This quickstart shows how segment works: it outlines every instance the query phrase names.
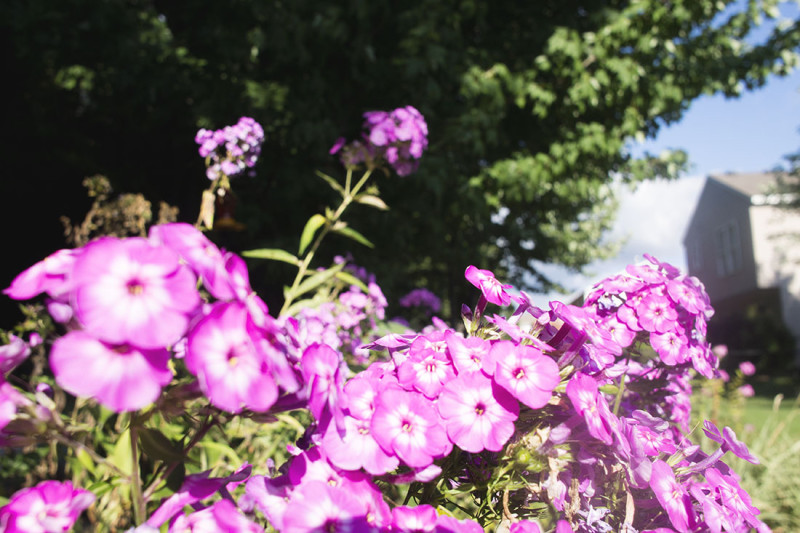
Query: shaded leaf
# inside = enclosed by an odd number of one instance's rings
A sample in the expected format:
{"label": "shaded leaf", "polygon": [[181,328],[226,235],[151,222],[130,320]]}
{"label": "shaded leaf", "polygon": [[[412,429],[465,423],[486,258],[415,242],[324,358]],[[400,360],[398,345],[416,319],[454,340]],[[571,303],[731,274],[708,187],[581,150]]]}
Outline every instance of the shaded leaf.
{"label": "shaded leaf", "polygon": [[166,483],[167,487],[176,493],[181,487],[185,478],[186,472],[185,466],[183,463],[179,463],[172,471],[167,478]]}
{"label": "shaded leaf", "polygon": [[368,293],[369,291],[368,287],[364,282],[353,275],[344,271],[336,273],[335,277],[340,280],[351,285],[354,285],[360,288],[364,293]]}
{"label": "shaded leaf", "polygon": [[336,191],[343,197],[345,196],[345,192],[343,187],[333,178],[317,170],[315,174],[324,180]]}
{"label": "shaded leaf", "polygon": [[150,428],[141,428],[138,432],[139,440],[143,452],[150,458],[154,460],[160,460],[169,463],[181,462],[185,456],[182,447],[172,441],[158,430]]}
{"label": "shaded leaf", "polygon": [[248,250],[241,253],[245,257],[261,259],[265,259],[285,262],[296,266],[300,266],[300,260],[292,254],[284,250],[278,249],[263,249]]}
{"label": "shaded leaf", "polygon": [[367,194],[363,194],[356,197],[356,201],[362,204],[371,206],[381,210],[388,210],[389,208],[387,204],[379,197],[375,195]]}
{"label": "shaded leaf", "polygon": [[333,230],[340,234],[358,242],[361,244],[370,248],[374,248],[374,244],[367,239],[362,234],[355,230],[347,226],[342,226]]}
{"label": "shaded leaf", "polygon": [[318,229],[324,225],[327,220],[322,214],[314,214],[307,222],[303,230],[300,241],[299,250],[299,255],[302,255],[311,243]]}
{"label": "shaded leaf", "polygon": [[344,262],[333,266],[325,270],[315,273],[303,281],[295,290],[292,295],[293,299],[318,287],[335,276],[335,275],[341,271],[344,266]]}

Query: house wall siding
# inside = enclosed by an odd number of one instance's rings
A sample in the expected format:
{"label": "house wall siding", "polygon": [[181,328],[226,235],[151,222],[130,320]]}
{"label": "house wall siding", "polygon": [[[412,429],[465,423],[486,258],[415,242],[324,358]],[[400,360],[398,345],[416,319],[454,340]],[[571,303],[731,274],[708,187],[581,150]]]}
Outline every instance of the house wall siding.
{"label": "house wall siding", "polygon": [[[684,242],[688,257],[689,273],[699,278],[704,284],[713,304],[717,300],[724,300],[734,295],[752,290],[758,287],[756,272],[756,265],[753,253],[753,242],[749,211],[750,207],[750,198],[714,180],[708,179],[699,198],[697,207],[688,227]],[[733,224],[738,234],[739,262],[734,269],[719,268],[720,234],[726,232],[726,227]]]}

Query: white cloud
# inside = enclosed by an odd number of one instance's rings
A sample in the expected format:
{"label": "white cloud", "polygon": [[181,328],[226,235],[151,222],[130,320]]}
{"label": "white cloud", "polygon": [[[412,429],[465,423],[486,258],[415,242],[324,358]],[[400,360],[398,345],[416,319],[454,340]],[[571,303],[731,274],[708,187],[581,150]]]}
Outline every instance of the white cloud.
{"label": "white cloud", "polygon": [[[619,189],[620,204],[615,224],[609,236],[610,241],[628,238],[617,256],[609,260],[596,262],[588,266],[586,275],[575,274],[558,267],[547,265],[542,268],[571,291],[582,290],[604,277],[620,272],[627,265],[642,259],[644,253],[649,253],[660,260],[665,261],[685,270],[685,257],[682,242],[685,231],[705,180],[704,176],[696,175],[673,181],[644,182],[633,192],[626,188]],[[538,298],[542,303],[562,295],[552,293]]]}

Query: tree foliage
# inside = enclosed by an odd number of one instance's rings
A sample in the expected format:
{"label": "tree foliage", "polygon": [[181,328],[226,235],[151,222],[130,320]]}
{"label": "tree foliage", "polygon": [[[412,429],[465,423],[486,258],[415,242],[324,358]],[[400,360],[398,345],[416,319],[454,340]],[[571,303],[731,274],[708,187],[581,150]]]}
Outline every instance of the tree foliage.
{"label": "tree foliage", "polygon": [[[263,123],[267,136],[257,178],[240,185],[237,218],[247,223],[247,234],[224,238],[230,248],[291,247],[305,220],[329,200],[313,171],[342,172],[327,150],[341,134],[357,135],[362,112],[414,104],[427,118],[432,146],[415,176],[380,180],[381,195],[392,209],[382,214],[365,208],[352,223],[377,247],[366,256],[353,249],[357,261],[376,272],[390,296],[396,298],[421,281],[456,304],[461,302],[463,268],[473,263],[536,289],[551,284],[537,266],[552,262],[577,270],[609,250],[602,237],[611,224],[615,203],[609,184],[615,178],[631,183],[654,177],[674,177],[685,165],[684,153],[633,158],[627,148],[632,139],[654,136],[662,125],[678,120],[693,100],[705,93],[732,95],[763,85],[771,74],[786,74],[797,62],[798,21],[777,28],[762,45],[750,46],[746,40],[761,19],[777,15],[776,0],[733,2],[706,0],[546,0],[522,3],[508,0],[420,0],[412,2],[349,0],[340,2],[235,0],[231,2],[131,0],[86,1],[7,0],[0,8],[4,57],[12,98],[5,101],[13,135],[7,144],[5,194],[12,206],[2,222],[15,233],[9,244],[23,249],[33,235],[43,246],[10,262],[7,279],[51,249],[59,215],[77,216],[88,207],[78,201],[82,178],[99,172],[109,176],[119,190],[180,206],[184,220],[195,220],[197,198],[206,178],[192,138],[197,127],[219,127],[247,114]],[[280,269],[258,271],[282,284]]]}

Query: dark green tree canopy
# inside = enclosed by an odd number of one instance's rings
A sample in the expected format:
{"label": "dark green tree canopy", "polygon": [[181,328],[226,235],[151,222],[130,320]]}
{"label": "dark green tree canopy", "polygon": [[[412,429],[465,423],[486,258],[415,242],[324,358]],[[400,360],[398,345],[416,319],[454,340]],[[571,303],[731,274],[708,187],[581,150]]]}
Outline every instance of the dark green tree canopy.
{"label": "dark green tree canopy", "polygon": [[[17,253],[4,280],[58,246],[58,215],[79,216],[89,202],[80,199],[83,176],[106,173],[120,192],[137,192],[181,206],[183,220],[194,220],[205,177],[193,140],[197,127],[220,127],[248,114],[262,123],[268,136],[256,178],[236,185],[240,200],[237,217],[247,223],[247,232],[228,242],[229,247],[294,247],[304,221],[331,200],[312,171],[341,172],[337,161],[326,152],[339,135],[357,136],[363,111],[414,105],[428,118],[431,146],[417,175],[377,180],[390,212],[357,211],[351,223],[377,244],[373,252],[352,251],[395,299],[422,281],[457,305],[464,301],[462,272],[469,263],[501,274],[545,289],[551,282],[535,268],[541,261],[579,269],[608,250],[601,238],[611,222],[615,204],[609,185],[614,178],[629,182],[656,177],[674,177],[686,164],[682,153],[634,160],[625,149],[630,140],[655,135],[661,125],[677,120],[698,95],[720,92],[732,96],[764,84],[771,74],[786,74],[796,63],[800,31],[798,21],[775,30],[762,46],[745,44],[760,18],[777,15],[776,1],[748,1],[744,10],[729,9],[735,3],[711,0],[546,0],[535,2],[464,0],[379,1],[349,0],[339,2],[236,0],[232,2],[124,0],[6,0],[0,7],[4,62],[13,98],[5,101],[7,124],[5,198],[13,206],[3,223],[12,232],[11,247],[24,250],[32,237],[42,246],[29,254]],[[256,271],[283,283],[277,266]]]}

